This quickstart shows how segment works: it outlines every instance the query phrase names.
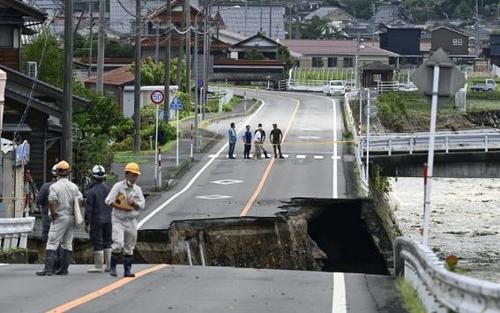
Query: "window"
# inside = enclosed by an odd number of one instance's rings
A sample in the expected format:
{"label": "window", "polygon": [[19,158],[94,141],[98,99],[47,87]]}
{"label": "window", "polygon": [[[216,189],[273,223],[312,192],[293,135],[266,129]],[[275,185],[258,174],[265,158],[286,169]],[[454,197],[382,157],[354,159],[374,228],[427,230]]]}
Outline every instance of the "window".
{"label": "window", "polygon": [[329,57],[328,60],[328,67],[330,68],[334,68],[338,67],[338,59],[335,57]]}
{"label": "window", "polygon": [[353,57],[344,57],[343,62],[343,67],[345,68],[349,68],[354,66]]}
{"label": "window", "polygon": [[322,57],[312,57],[312,67],[323,67],[323,62]]}
{"label": "window", "polygon": [[454,38],[453,41],[453,46],[462,46],[463,44],[463,42],[461,38]]}
{"label": "window", "polygon": [[12,48],[13,46],[13,31],[11,26],[4,25],[0,25],[0,47],[7,48]]}

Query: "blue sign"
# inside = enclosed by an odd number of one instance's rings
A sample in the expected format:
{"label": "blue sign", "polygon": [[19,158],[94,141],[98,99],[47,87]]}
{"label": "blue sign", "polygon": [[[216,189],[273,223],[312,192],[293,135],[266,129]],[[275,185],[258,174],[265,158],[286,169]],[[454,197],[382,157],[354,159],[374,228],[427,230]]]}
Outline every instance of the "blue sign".
{"label": "blue sign", "polygon": [[203,87],[204,83],[205,82],[201,79],[197,79],[197,86],[198,88]]}
{"label": "blue sign", "polygon": [[164,118],[164,112],[163,110],[159,110],[158,113],[158,118],[161,120],[165,119]]}
{"label": "blue sign", "polygon": [[176,95],[170,104],[170,109],[175,110],[182,110],[183,106],[182,102],[181,101]]}

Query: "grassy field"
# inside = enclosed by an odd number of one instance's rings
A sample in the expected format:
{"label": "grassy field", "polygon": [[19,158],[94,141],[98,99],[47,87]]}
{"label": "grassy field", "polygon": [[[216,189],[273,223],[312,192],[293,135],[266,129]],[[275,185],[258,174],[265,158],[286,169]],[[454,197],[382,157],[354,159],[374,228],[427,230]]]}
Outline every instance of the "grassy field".
{"label": "grassy field", "polygon": [[476,112],[477,111],[485,111],[500,110],[500,101],[496,100],[492,100],[472,99],[467,99],[467,112],[472,111]]}
{"label": "grassy field", "polygon": [[[135,162],[141,164],[151,163],[154,157],[154,151],[150,150],[142,151],[135,153],[132,151],[122,151],[114,153],[113,162],[118,163],[124,163]],[[161,147],[161,151],[166,151],[175,145],[175,140],[167,143]]]}

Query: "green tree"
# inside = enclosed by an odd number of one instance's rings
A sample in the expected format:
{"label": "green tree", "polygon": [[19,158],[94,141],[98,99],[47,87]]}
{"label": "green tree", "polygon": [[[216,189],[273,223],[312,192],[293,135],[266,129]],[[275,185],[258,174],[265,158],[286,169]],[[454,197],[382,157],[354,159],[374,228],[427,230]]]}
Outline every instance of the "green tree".
{"label": "green tree", "polygon": [[245,59],[252,60],[260,60],[264,59],[264,55],[262,53],[258,52],[256,48],[252,48],[245,51],[244,56]]}
{"label": "green tree", "polygon": [[285,62],[285,72],[288,73],[289,69],[293,66],[294,62],[294,61],[287,47],[285,46],[280,45],[278,48],[278,53],[277,58]]}
{"label": "green tree", "polygon": [[373,5],[377,5],[383,1],[377,0],[343,0],[344,7],[348,13],[357,18],[361,18],[366,19],[370,18],[373,14]]}
{"label": "green tree", "polygon": [[[141,59],[141,84],[146,86],[157,85],[164,85],[165,78],[164,75],[164,63],[161,61],[156,64],[152,58]],[[170,84],[176,84],[176,73],[178,69],[178,58],[173,58],[170,63]],[[180,65],[181,86],[179,86],[181,91],[185,91],[185,78],[186,68],[184,60]],[[132,65],[130,69],[131,73],[135,73],[135,65]]]}
{"label": "green tree", "polygon": [[34,39],[31,43],[24,46],[21,51],[23,68],[26,69],[27,62],[32,61],[37,62],[38,67],[38,79],[57,87],[62,87],[63,83],[63,52],[57,39],[54,35],[49,32],[47,28],[44,28]]}
{"label": "green tree", "polygon": [[311,20],[306,22],[302,24],[302,39],[320,39],[324,40],[331,39],[338,39],[342,38],[341,31],[330,25],[328,19],[317,17],[319,16],[314,16]]}

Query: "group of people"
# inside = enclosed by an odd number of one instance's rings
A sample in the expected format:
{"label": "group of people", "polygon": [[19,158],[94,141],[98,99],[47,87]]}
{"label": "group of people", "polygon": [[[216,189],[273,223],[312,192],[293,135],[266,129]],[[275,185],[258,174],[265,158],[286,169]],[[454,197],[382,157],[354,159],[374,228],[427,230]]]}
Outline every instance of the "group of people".
{"label": "group of people", "polygon": [[[242,137],[244,147],[243,154],[245,159],[250,159],[250,153],[253,142],[254,150],[254,159],[261,159],[263,153],[265,158],[270,158],[264,145],[266,138],[266,133],[263,129],[261,123],[259,123],[257,129],[252,133],[250,125],[246,125],[246,129]],[[270,141],[273,146],[274,156],[276,158],[284,158],[281,151],[281,145],[283,138],[283,132],[278,128],[276,123],[272,123],[273,128],[270,133],[269,136]],[[228,131],[229,148],[228,155],[229,159],[235,159],[234,152],[237,141],[237,133],[235,129],[235,123],[232,122]]]}
{"label": "group of people", "polygon": [[125,179],[118,182],[111,188],[105,183],[106,173],[105,168],[101,165],[95,165],[92,170],[93,183],[87,194],[85,201],[77,186],[67,178],[72,169],[67,161],[60,161],[52,169],[53,180],[43,185],[38,193],[36,201],[41,209],[43,226],[42,238],[46,245],[46,253],[44,270],[35,273],[40,276],[67,275],[69,266],[72,262],[73,248],[72,243],[76,226],[75,217],[75,210],[79,210],[79,206],[85,204],[85,212],[84,216],[85,230],[89,235],[93,248],[94,267],[87,272],[96,273],[108,272],[113,276],[117,276],[117,264],[122,261],[124,268],[124,277],[135,277],[132,271],[133,251],[135,247],[137,238],[137,219],[140,210],[145,208],[145,199],[141,189],[136,183],[140,172],[139,164],[133,163],[127,164],[124,169]]}

